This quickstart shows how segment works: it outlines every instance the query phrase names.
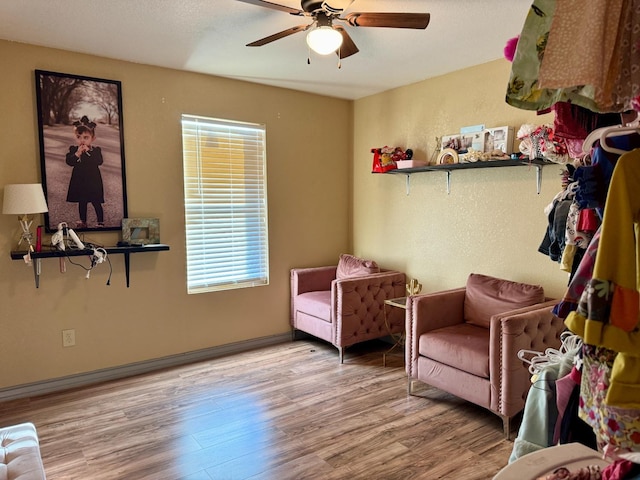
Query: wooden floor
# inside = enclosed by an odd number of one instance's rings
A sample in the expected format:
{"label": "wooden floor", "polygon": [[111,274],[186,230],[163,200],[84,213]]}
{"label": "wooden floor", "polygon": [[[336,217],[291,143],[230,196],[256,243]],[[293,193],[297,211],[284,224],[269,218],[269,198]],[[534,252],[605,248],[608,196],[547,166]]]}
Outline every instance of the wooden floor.
{"label": "wooden floor", "polygon": [[428,386],[418,390],[421,396],[408,396],[402,357],[387,357],[387,367],[382,366],[382,353],[389,345],[374,342],[346,350],[345,364],[339,365],[337,349],[316,340],[298,341],[80,389],[0,404],[0,427],[27,421],[35,423],[41,443],[41,451],[48,480],[144,480],[303,479],[394,480],[425,479],[488,480],[507,463],[513,444],[503,439],[501,420],[493,414]]}

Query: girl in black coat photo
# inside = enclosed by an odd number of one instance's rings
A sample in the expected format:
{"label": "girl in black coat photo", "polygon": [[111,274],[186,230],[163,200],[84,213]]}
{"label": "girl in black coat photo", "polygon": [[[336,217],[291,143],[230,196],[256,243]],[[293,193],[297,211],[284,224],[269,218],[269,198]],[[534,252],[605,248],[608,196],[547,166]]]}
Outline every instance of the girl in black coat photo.
{"label": "girl in black coat photo", "polygon": [[87,228],[87,214],[88,204],[91,203],[96,213],[98,227],[104,227],[104,213],[102,204],[104,203],[104,193],[102,176],[99,167],[104,163],[100,147],[94,146],[96,123],[89,121],[88,116],[83,116],[80,121],[74,122],[74,131],[77,145],[70,146],[66,158],[66,164],[73,167],[67,195],[67,202],[78,202],[79,220],[76,224],[76,228]]}

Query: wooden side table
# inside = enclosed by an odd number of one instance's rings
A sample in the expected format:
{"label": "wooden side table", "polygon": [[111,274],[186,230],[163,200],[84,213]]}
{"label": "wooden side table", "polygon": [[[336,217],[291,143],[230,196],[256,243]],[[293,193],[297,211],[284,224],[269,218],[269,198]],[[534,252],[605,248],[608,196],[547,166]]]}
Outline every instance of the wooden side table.
{"label": "wooden side table", "polygon": [[[387,319],[386,308],[385,309],[385,325],[387,329],[390,336],[394,342],[393,346],[384,353],[383,354],[383,366],[386,366],[386,357],[397,348],[403,348],[405,343],[406,333],[404,330],[399,334],[391,332],[391,329]],[[384,301],[385,305],[406,310],[406,305],[407,297],[399,297],[397,298],[388,299]]]}

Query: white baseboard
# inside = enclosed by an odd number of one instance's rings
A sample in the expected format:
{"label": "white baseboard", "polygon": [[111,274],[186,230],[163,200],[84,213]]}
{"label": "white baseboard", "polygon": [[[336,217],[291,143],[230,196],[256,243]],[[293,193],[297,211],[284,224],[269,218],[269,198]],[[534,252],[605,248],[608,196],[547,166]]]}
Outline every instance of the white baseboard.
{"label": "white baseboard", "polygon": [[89,372],[0,389],[0,402],[22,398],[37,396],[111,380],[128,377],[161,369],[243,352],[259,348],[283,343],[291,341],[291,332],[272,336],[253,339],[165,357]]}

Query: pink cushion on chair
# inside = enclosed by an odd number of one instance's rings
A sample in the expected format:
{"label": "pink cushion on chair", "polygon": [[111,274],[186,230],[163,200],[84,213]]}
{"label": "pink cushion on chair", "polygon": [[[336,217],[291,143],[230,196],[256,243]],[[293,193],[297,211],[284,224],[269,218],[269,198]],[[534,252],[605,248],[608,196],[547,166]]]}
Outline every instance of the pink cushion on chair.
{"label": "pink cushion on chair", "polygon": [[460,324],[434,330],[421,335],[419,339],[419,354],[443,364],[448,365],[464,372],[468,372],[483,378],[489,379],[489,339],[490,333],[488,329],[465,323]]}
{"label": "pink cushion on chair", "polygon": [[341,254],[337,268],[336,277],[338,279],[342,279],[368,275],[376,273],[380,273],[380,269],[375,261],[362,259],[348,254]]}
{"label": "pink cushion on chair", "polygon": [[467,281],[464,305],[464,315],[466,323],[489,328],[491,317],[496,314],[541,303],[545,300],[543,287],[539,285],[533,285],[506,280],[479,274],[471,274]]}
{"label": "pink cushion on chair", "polygon": [[331,320],[331,291],[314,291],[298,295],[297,302],[298,310],[299,310],[325,321],[330,322]]}

